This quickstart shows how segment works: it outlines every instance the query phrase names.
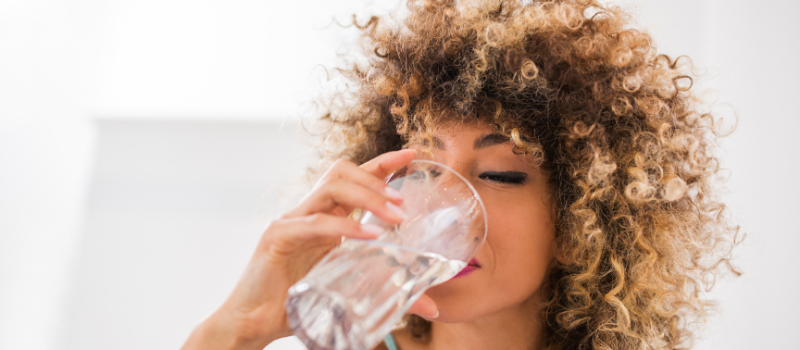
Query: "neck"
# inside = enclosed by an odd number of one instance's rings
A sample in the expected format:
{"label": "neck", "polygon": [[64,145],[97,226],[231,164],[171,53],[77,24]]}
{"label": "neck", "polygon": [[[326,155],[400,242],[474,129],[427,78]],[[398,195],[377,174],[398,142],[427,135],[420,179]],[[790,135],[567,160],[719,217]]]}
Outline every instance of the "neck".
{"label": "neck", "polygon": [[538,292],[522,303],[499,311],[468,322],[458,323],[445,323],[433,322],[431,332],[431,341],[429,349],[460,349],[464,350],[477,349],[511,349],[530,350],[532,345],[537,349],[541,347],[543,332],[543,325],[540,314],[541,301]]}

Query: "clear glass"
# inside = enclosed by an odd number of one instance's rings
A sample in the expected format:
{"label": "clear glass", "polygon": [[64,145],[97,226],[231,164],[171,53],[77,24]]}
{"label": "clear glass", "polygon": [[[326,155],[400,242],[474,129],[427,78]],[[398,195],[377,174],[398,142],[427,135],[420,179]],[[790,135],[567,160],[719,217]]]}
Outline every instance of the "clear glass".
{"label": "clear glass", "polygon": [[378,225],[386,230],[375,240],[348,239],[328,254],[302,279],[289,289],[286,307],[289,323],[298,338],[311,350],[348,349],[363,350],[372,349],[391,331],[414,302],[430,287],[448,280],[462,270],[482,246],[487,232],[485,208],[477,192],[465,178],[445,165],[429,161],[417,160],[389,176],[388,185],[400,192],[405,199],[400,206],[408,215],[408,219],[397,226],[387,224],[369,212],[364,213],[360,222]]}

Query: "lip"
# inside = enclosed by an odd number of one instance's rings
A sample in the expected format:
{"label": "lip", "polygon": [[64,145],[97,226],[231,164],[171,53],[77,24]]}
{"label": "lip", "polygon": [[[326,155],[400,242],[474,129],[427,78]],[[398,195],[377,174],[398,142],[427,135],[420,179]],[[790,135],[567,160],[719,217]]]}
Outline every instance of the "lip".
{"label": "lip", "polygon": [[467,266],[466,266],[456,275],[452,278],[456,278],[465,276],[480,268],[480,265],[476,258],[472,258],[469,262]]}

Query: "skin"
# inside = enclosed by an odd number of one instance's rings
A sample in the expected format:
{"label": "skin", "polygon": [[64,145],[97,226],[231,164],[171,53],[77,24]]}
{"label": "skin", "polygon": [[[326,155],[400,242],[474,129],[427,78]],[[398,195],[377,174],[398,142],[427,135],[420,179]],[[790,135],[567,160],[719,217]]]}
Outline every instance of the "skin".
{"label": "skin", "polygon": [[[513,154],[511,141],[495,143],[487,142],[476,150],[474,142],[496,132],[490,125],[476,123],[445,128],[435,133],[433,153],[435,160],[450,166],[467,178],[481,195],[487,210],[489,232],[485,244],[475,257],[481,267],[468,275],[450,280],[428,290],[426,294],[436,303],[440,314],[433,320],[431,342],[427,344],[413,343],[404,331],[394,332],[401,349],[529,349],[528,344],[538,344],[542,327],[539,315],[541,301],[539,292],[549,266],[555,257],[555,232],[544,174],[523,155]],[[512,172],[527,174],[524,183],[513,183],[518,176],[507,177],[489,172]]]}
{"label": "skin", "polygon": [[[431,342],[424,344],[414,343],[403,330],[393,332],[402,350],[427,349],[530,349],[529,344],[539,344],[542,327],[539,313],[541,305],[540,290],[550,264],[555,259],[554,228],[544,174],[523,155],[513,153],[511,141],[488,136],[496,132],[489,124],[474,123],[440,128],[434,135],[433,159],[449,166],[465,176],[481,195],[487,210],[489,232],[485,244],[475,257],[481,266],[468,275],[450,280],[427,291],[408,311],[433,321]],[[359,167],[347,161],[339,161],[325,173],[309,194],[294,208],[269,225],[238,284],[223,305],[193,331],[182,349],[261,349],[276,339],[291,335],[283,306],[288,288],[298,280],[343,237],[373,239],[369,229],[346,217],[353,208],[365,208],[389,223],[403,220],[386,203],[399,205],[403,199],[385,190],[386,186],[381,179],[417,157],[430,158],[431,153],[412,150],[385,153]],[[483,143],[477,148],[475,142],[482,139]]]}

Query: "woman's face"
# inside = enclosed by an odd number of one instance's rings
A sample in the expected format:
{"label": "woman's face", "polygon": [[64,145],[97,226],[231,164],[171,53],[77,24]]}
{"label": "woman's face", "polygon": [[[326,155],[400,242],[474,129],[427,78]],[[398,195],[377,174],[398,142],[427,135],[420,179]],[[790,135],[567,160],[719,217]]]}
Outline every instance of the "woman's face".
{"label": "woman's face", "polygon": [[547,182],[538,168],[527,156],[512,152],[512,142],[500,135],[489,125],[476,123],[440,128],[434,135],[433,154],[436,161],[446,164],[466,177],[474,186],[483,200],[487,211],[488,232],[485,243],[475,257],[480,267],[465,275],[454,278],[425,292],[437,303],[441,315],[435,320],[442,322],[464,322],[518,305],[532,297],[542,284],[548,267],[554,256],[554,225],[551,218],[551,207],[546,186]]}

